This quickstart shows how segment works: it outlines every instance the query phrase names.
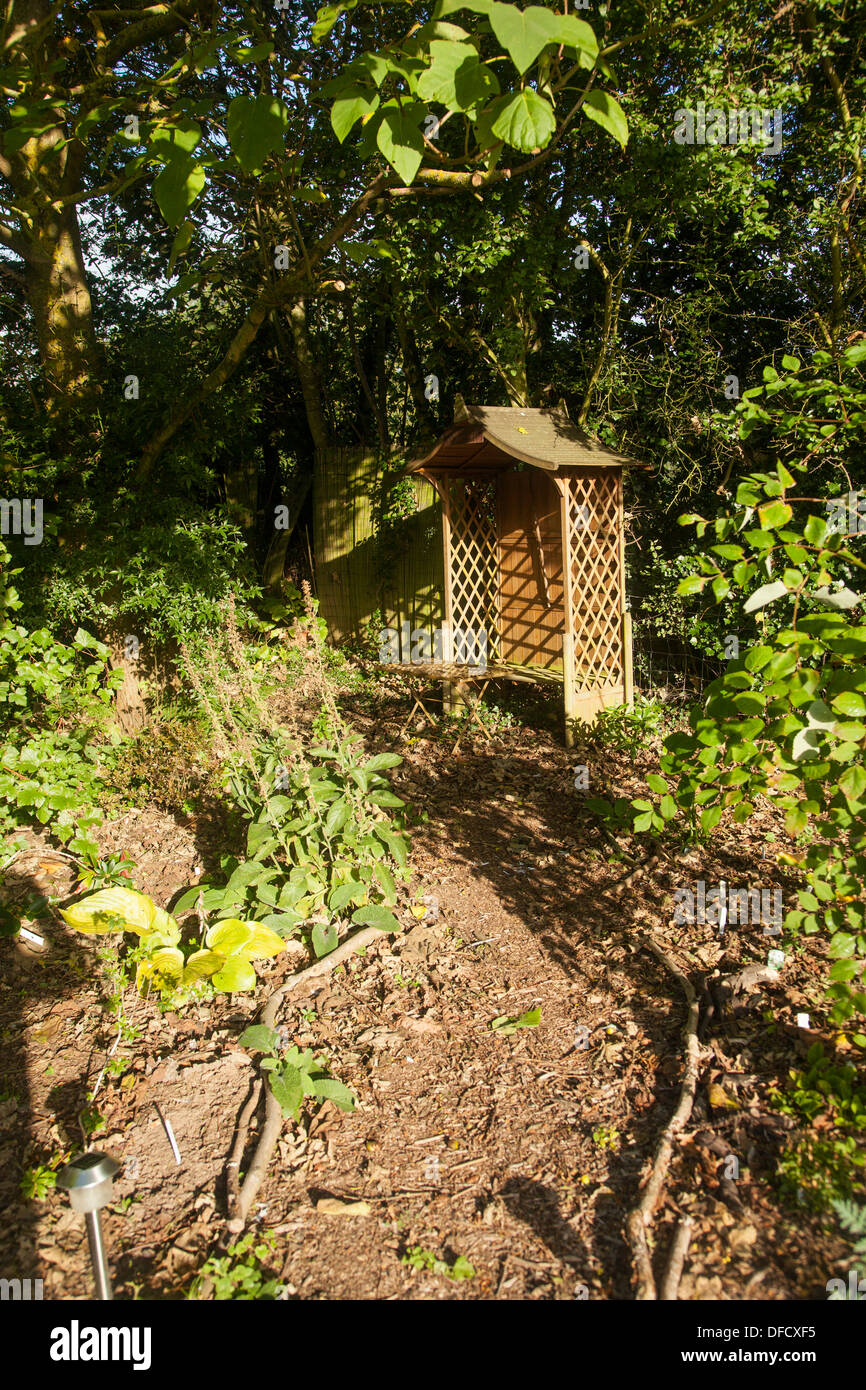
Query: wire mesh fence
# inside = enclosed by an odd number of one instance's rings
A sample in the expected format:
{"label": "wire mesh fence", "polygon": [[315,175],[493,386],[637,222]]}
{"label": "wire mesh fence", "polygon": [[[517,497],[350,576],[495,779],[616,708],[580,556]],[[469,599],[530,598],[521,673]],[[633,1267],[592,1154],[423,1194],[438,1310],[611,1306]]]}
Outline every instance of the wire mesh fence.
{"label": "wire mesh fence", "polygon": [[639,608],[632,611],[634,687],[640,694],[668,700],[694,700],[699,698],[706,686],[722,674],[725,668],[725,661],[709,656],[676,636],[661,636],[650,621],[642,617]]}

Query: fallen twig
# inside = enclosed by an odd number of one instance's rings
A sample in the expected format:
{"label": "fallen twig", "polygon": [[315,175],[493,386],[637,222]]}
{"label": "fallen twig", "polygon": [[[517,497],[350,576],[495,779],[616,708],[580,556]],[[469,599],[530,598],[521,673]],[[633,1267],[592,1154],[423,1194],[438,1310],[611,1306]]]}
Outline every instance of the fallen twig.
{"label": "fallen twig", "polygon": [[[234,1210],[229,1212],[228,1229],[233,1234],[239,1234],[243,1229],[269,1165],[281,1131],[284,1117],[281,1108],[269,1087],[266,1093],[265,1118],[254,1155],[234,1204]],[[382,931],[369,926],[350,936],[331,953],[292,976],[268,997],[260,1014],[261,1021],[266,1027],[274,1028],[278,1008],[282,999],[305,982],[327,974],[356,952],[382,937]]]}
{"label": "fallen twig", "polygon": [[685,1259],[692,1236],[693,1220],[691,1216],[685,1216],[680,1220],[670,1249],[667,1268],[660,1287],[659,1297],[660,1301],[676,1301]]}
{"label": "fallen twig", "polygon": [[659,857],[657,854],[639,863],[623,877],[615,881],[602,891],[606,892],[617,892],[630,885],[636,877],[643,872],[648,872],[659,864]]}
{"label": "fallen twig", "polygon": [[685,1065],[678,1106],[660,1137],[649,1178],[639,1203],[629,1214],[626,1225],[638,1276],[637,1301],[652,1301],[658,1298],[647,1241],[647,1229],[659,1201],[674,1147],[674,1140],[689,1120],[693,1106],[698,1082],[701,1056],[697,1033],[699,1014],[698,996],[689,979],[650,935],[641,935],[641,943],[661,961],[681,986],[688,1004],[687,1020],[684,1026],[685,1048]]}
{"label": "fallen twig", "polygon": [[226,1170],[227,1207],[229,1218],[236,1217],[239,1191],[238,1192],[239,1170],[246,1142],[250,1122],[260,1099],[262,1084],[261,1078],[254,1082],[250,1095],[239,1116],[234,1144]]}

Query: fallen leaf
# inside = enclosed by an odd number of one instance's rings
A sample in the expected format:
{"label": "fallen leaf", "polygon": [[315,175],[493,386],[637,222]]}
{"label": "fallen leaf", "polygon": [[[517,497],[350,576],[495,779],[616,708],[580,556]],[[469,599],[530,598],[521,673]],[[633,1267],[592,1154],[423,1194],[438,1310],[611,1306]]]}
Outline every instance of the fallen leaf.
{"label": "fallen leaf", "polygon": [[343,1216],[370,1216],[370,1206],[366,1201],[360,1200],[355,1201],[329,1197],[318,1200],[316,1206],[317,1212],[328,1215]]}

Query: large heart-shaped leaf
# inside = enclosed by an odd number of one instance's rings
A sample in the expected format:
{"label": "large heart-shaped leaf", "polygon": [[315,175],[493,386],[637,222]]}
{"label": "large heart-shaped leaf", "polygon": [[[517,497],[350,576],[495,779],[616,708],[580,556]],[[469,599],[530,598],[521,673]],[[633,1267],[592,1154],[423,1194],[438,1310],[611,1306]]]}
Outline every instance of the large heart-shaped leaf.
{"label": "large heart-shaped leaf", "polygon": [[419,127],[420,120],[425,113],[424,108],[416,104],[402,110],[396,103],[389,103],[383,108],[382,119],[377,132],[377,143],[379,149],[406,185],[411,184],[420,167],[424,151],[424,144]]}
{"label": "large heart-shaped leaf", "polygon": [[283,149],[286,128],[288,124],[288,111],[285,105],[274,97],[262,93],[256,97],[240,96],[234,98],[228,107],[226,128],[230,146],[244,172],[251,173],[260,172],[269,156]]}
{"label": "large heart-shaped leaf", "polygon": [[354,125],[358,120],[370,115],[378,109],[380,102],[379,95],[357,84],[353,84],[343,92],[333,103],[330,116],[332,127],[340,143],[344,141]]}
{"label": "large heart-shaped leaf", "polygon": [[205,182],[204,168],[191,157],[179,157],[171,160],[154,181],[153,191],[161,213],[169,226],[176,227],[184,220],[188,211],[203,189]]}
{"label": "large heart-shaped leaf", "polygon": [[148,155],[152,155],[167,163],[179,154],[190,155],[201,139],[201,127],[194,122],[185,118],[172,124],[158,127],[152,132],[148,145]]}
{"label": "large heart-shaped leaf", "polygon": [[546,146],[555,129],[556,122],[552,107],[530,87],[513,94],[500,111],[492,125],[493,133],[519,151],[528,153]]}
{"label": "large heart-shaped leaf", "polygon": [[510,55],[519,73],[523,74],[532,64],[549,42],[553,42],[557,27],[557,19],[561,19],[542,7],[531,6],[521,12],[515,5],[500,3],[494,0],[489,9],[490,22],[496,37]]}
{"label": "large heart-shaped leaf", "polygon": [[[463,111],[474,114],[480,105],[490,97],[499,93],[499,84],[492,70],[480,63],[477,50],[470,43],[435,40],[429,45],[433,64],[419,78],[417,90],[421,99],[440,102],[450,110]],[[386,762],[380,766],[394,766],[393,762]]]}

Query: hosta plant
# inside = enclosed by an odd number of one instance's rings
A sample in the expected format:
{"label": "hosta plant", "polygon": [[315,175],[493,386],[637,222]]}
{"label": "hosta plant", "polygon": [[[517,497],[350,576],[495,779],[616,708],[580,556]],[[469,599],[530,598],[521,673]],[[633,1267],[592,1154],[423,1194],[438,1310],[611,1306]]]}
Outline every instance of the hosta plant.
{"label": "hosta plant", "polygon": [[136,985],[143,994],[152,990],[174,997],[186,990],[208,980],[215,990],[229,993],[254,988],[257,983],[253,960],[273,957],[285,948],[285,942],[269,928],[261,923],[230,919],[216,923],[207,930],[203,944],[182,940],[181,931],[175,919],[146,895],[133,889],[111,888],[90,895],[62,911],[61,915],[74,929],[90,934],[130,932],[139,937]]}

